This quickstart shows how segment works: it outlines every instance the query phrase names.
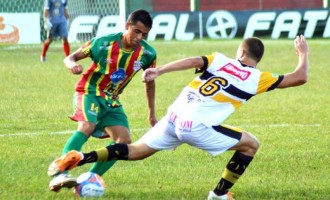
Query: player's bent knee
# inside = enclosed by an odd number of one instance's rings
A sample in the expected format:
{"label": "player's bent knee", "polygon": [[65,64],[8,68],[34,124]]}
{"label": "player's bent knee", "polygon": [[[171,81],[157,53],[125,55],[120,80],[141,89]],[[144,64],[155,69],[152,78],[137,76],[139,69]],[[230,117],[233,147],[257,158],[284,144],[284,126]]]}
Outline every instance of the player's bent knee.
{"label": "player's bent knee", "polygon": [[129,138],[123,137],[125,138],[119,137],[116,142],[117,143],[131,144],[132,140],[131,142],[130,136]]}
{"label": "player's bent knee", "polygon": [[254,156],[259,148],[259,142],[257,138],[253,135],[250,133],[243,131],[241,140],[238,145],[236,149],[245,154],[250,156]]}
{"label": "player's bent knee", "polygon": [[95,128],[95,125],[93,123],[87,122],[78,122],[78,130],[82,132],[88,136],[90,136],[93,132]]}
{"label": "player's bent knee", "polygon": [[260,145],[259,146],[259,142],[257,138],[253,135],[249,133],[248,132],[249,144],[250,150],[253,155],[256,154],[257,150],[258,150]]}
{"label": "player's bent knee", "polygon": [[116,138],[116,143],[118,143],[131,144],[132,140],[131,142],[131,138],[129,134],[121,134],[123,135],[118,135],[117,140]]}

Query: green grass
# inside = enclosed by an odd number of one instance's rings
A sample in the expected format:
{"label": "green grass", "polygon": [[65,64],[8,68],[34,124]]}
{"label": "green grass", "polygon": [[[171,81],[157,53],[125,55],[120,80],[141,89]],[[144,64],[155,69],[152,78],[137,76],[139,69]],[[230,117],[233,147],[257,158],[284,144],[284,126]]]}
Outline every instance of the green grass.
{"label": "green grass", "polygon": [[[245,173],[232,189],[237,200],[274,199],[299,199],[330,199],[330,158],[329,154],[330,140],[330,115],[330,83],[329,79],[330,71],[329,62],[330,40],[309,40],[310,50],[310,78],[308,83],[301,87],[275,91],[255,97],[228,119],[226,123],[243,128],[257,136],[261,144],[261,148]],[[61,44],[55,43],[50,48],[46,63],[39,63],[40,45],[33,46],[1,46],[0,75],[0,199],[74,199],[71,190],[64,189],[59,193],[53,193],[48,190],[49,178],[46,173],[48,166],[53,159],[59,156],[63,146],[72,131],[76,129],[76,124],[67,117],[72,111],[72,97],[75,83],[79,77],[71,74],[63,65],[63,54]],[[206,199],[208,192],[215,187],[232,152],[228,152],[216,157],[210,157],[206,152],[184,145],[173,151],[163,151],[143,161],[131,162],[119,161],[104,177],[108,189],[102,199]],[[208,54],[218,50],[234,57],[239,40],[204,40],[189,42],[166,42],[158,41],[152,43],[158,52],[158,61],[159,65],[184,57]],[[147,119],[147,106],[139,73],[121,96],[130,121],[133,140],[137,140],[149,127]],[[293,70],[298,62],[294,53],[292,40],[265,40],[266,49],[265,56],[258,68],[280,74]],[[157,94],[156,105],[158,119],[162,117],[167,108],[181,90],[195,75],[192,70],[164,75],[157,80]],[[106,145],[107,140],[92,139],[82,148],[85,152]],[[88,170],[89,166],[85,165],[72,171],[75,176]],[[90,63],[88,59],[81,62],[86,69]],[[72,51],[79,46],[73,43]]]}

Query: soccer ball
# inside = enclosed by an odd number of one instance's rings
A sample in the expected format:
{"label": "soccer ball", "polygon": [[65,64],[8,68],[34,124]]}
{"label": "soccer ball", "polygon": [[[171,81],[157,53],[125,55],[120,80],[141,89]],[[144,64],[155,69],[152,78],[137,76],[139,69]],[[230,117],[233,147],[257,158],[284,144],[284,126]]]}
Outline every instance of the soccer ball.
{"label": "soccer ball", "polygon": [[77,184],[75,187],[75,192],[76,196],[83,197],[100,197],[104,194],[105,190],[105,183],[101,176],[98,175],[98,174],[90,172],[86,172],[82,174],[77,178]]}

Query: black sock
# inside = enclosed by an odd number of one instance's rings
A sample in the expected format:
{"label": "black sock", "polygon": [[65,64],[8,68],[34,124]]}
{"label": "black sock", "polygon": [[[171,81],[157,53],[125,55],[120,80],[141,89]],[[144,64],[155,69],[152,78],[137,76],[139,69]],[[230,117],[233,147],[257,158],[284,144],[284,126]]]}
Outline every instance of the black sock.
{"label": "black sock", "polygon": [[110,145],[106,147],[108,151],[108,156],[107,161],[112,160],[128,160],[128,145],[126,144],[117,143],[117,144]]}
{"label": "black sock", "polygon": [[128,160],[128,148],[127,144],[113,144],[106,147],[88,153],[84,153],[84,158],[78,163],[78,167],[87,163],[102,162],[106,162],[112,160]]}
{"label": "black sock", "polygon": [[238,179],[244,172],[245,170],[248,166],[251,161],[252,161],[253,157],[247,156],[241,153],[237,152],[236,151],[228,163],[222,177],[214,190],[214,193],[218,195],[222,195],[226,194],[229,190],[235,183]]}
{"label": "black sock", "polygon": [[91,163],[96,162],[98,157],[96,151],[92,151],[88,153],[83,153],[84,158],[78,163],[78,167],[79,166],[83,165],[87,163]]}

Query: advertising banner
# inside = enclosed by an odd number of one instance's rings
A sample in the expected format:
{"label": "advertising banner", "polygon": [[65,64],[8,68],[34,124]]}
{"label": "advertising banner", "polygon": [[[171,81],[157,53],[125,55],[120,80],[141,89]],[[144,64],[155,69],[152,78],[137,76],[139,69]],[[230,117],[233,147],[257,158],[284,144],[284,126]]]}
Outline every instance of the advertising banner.
{"label": "advertising banner", "polygon": [[181,40],[190,40],[200,38],[223,39],[240,38],[244,38],[252,36],[265,37],[274,39],[283,38],[293,38],[298,34],[304,34],[306,38],[330,38],[330,18],[328,9],[322,9],[320,10],[282,10],[260,11],[230,11],[222,10],[206,12],[176,13],[154,13],[153,18],[154,22],[153,27],[148,36],[148,40],[154,40],[157,38],[162,38],[166,40],[170,40],[174,39]]}
{"label": "advertising banner", "polygon": [[40,43],[40,13],[0,13],[0,43],[13,44],[31,44],[36,43],[34,44]]}
{"label": "advertising banner", "polygon": [[[286,10],[230,11],[223,10],[194,12],[157,12],[151,13],[153,20],[153,26],[148,35],[148,40],[152,41],[157,39],[170,40],[190,41],[194,39],[208,38],[215,39],[221,39],[244,38],[252,36],[263,37],[274,39],[283,38],[293,38],[298,34],[304,34],[306,38],[330,38],[330,24],[329,9],[319,9],[317,10]],[[73,19],[69,33],[69,42],[79,41],[87,36],[91,37],[118,32],[120,26],[118,16],[113,16],[81,15]],[[80,39],[79,36],[86,36]]]}
{"label": "advertising banner", "polygon": [[[330,38],[330,9],[316,9],[302,10],[269,10],[247,11],[230,11],[224,10],[193,12],[155,12],[151,13],[153,20],[153,26],[146,40],[153,41],[157,39],[164,40],[169,40],[190,41],[196,39],[208,38],[213,39],[221,39],[244,38],[254,36],[274,39],[283,38],[293,38],[298,34],[304,34],[306,38]],[[41,33],[40,13],[0,13],[0,43],[20,44],[35,43],[41,43]],[[69,42],[84,42],[94,37],[123,31],[120,23],[119,16],[113,15],[80,15],[71,20],[68,36]]]}

